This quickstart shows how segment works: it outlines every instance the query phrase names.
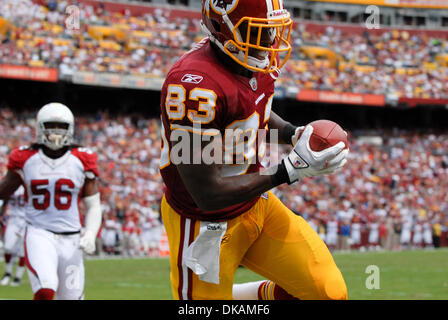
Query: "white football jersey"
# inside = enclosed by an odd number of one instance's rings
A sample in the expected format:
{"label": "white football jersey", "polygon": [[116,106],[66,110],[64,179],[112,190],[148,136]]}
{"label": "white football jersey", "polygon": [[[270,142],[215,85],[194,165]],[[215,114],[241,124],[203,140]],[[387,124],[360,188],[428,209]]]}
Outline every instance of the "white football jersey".
{"label": "white football jersey", "polygon": [[25,189],[25,218],[28,224],[57,233],[81,231],[81,224],[78,203],[82,195],[83,188],[86,177],[91,178],[98,176],[97,157],[93,152],[85,148],[70,148],[61,158],[53,159],[46,156],[41,149],[35,149],[27,147],[21,147],[12,151],[9,158],[8,169],[13,171],[20,175]]}
{"label": "white football jersey", "polygon": [[8,204],[8,216],[11,218],[15,218],[24,219],[25,217],[25,206],[26,204],[25,199],[25,195],[23,186],[20,186],[10,198],[9,197]]}
{"label": "white football jersey", "polygon": [[414,234],[421,234],[423,230],[422,225],[420,223],[416,223],[418,224],[415,224],[414,229]]}
{"label": "white football jersey", "polygon": [[379,230],[379,224],[375,222],[373,223],[371,223],[369,227],[371,233],[372,232],[378,232]]}
{"label": "white football jersey", "polygon": [[351,229],[352,233],[360,233],[361,231],[361,224],[359,222],[355,222],[351,224]]}
{"label": "white football jersey", "polygon": [[117,229],[117,224],[115,220],[111,219],[105,219],[104,224],[104,229],[107,230],[111,230],[116,231]]}
{"label": "white football jersey", "polygon": [[328,220],[327,227],[327,234],[333,233],[331,234],[337,234],[338,232],[338,222],[333,220],[329,221]]}

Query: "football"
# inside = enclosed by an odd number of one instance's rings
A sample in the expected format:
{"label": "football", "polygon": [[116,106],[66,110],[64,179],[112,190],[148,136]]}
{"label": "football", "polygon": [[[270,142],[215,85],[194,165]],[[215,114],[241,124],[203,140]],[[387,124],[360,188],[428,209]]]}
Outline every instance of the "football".
{"label": "football", "polygon": [[317,120],[309,123],[314,129],[312,134],[310,138],[310,146],[313,151],[320,151],[336,144],[341,141],[345,143],[345,148],[348,148],[347,136],[342,127],[333,121],[329,120],[321,119],[323,120]]}

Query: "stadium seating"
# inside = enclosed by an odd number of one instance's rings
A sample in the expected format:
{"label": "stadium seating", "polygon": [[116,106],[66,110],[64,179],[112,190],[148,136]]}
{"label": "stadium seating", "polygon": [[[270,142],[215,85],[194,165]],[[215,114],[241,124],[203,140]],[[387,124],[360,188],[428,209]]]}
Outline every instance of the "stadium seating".
{"label": "stadium seating", "polygon": [[[198,19],[171,15],[165,10],[158,9],[132,17],[129,12],[109,12],[100,7],[95,8],[82,2],[78,4],[80,11],[80,28],[72,30],[66,26],[67,15],[64,2],[50,8],[28,1],[1,0],[0,38],[5,45],[0,46],[0,64],[11,64],[42,67],[58,67],[62,75],[80,71],[106,72],[163,78],[174,61],[190,48],[202,35]],[[448,43],[445,36],[418,33],[386,29],[380,33],[358,33],[329,25],[317,29],[300,22],[296,22],[293,34],[294,46],[292,57],[284,69],[280,85],[297,89],[331,90],[337,92],[349,92],[359,94],[376,94],[397,99],[401,97],[409,98],[448,99],[447,81],[448,77],[448,56],[445,52]]]}

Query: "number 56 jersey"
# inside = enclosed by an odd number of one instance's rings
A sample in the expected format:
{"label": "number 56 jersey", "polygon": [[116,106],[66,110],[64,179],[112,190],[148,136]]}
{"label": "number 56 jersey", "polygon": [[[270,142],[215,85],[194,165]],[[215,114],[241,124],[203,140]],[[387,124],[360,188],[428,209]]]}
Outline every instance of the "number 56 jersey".
{"label": "number 56 jersey", "polygon": [[92,179],[98,176],[97,157],[93,152],[85,148],[70,148],[61,158],[54,159],[47,157],[41,149],[29,147],[20,147],[12,151],[9,157],[7,168],[20,176],[25,190],[25,218],[28,223],[36,227],[59,233],[80,231],[81,227],[80,214],[78,204],[82,195],[84,183],[86,178]]}

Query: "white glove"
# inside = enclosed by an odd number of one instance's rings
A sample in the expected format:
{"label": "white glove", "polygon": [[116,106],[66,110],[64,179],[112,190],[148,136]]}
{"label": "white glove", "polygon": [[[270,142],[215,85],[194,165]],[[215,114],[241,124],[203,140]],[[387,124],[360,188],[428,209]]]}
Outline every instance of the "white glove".
{"label": "white glove", "polygon": [[299,126],[301,127],[297,127],[294,134],[291,139],[291,143],[293,147],[296,145],[299,138],[299,136],[301,133],[305,128],[305,126]]}
{"label": "white glove", "polygon": [[80,240],[80,247],[85,253],[89,254],[93,254],[95,251],[96,246],[95,245],[95,235],[91,234],[93,233],[87,230],[81,237]]}
{"label": "white glove", "polygon": [[348,148],[344,150],[345,145],[342,141],[333,146],[321,151],[312,151],[309,144],[309,140],[313,131],[313,126],[307,125],[288,157],[283,160],[285,167],[289,177],[289,184],[295,182],[307,177],[330,174],[345,165],[347,156],[349,152]]}

